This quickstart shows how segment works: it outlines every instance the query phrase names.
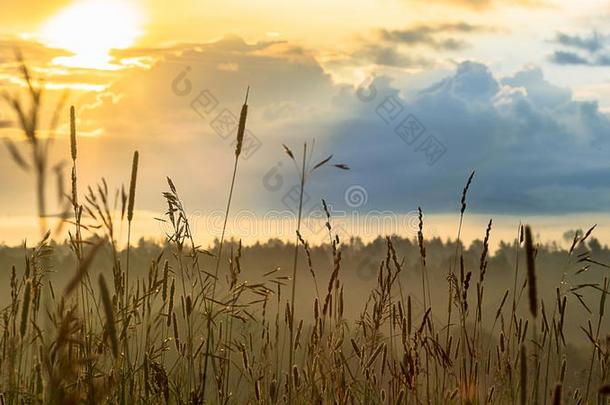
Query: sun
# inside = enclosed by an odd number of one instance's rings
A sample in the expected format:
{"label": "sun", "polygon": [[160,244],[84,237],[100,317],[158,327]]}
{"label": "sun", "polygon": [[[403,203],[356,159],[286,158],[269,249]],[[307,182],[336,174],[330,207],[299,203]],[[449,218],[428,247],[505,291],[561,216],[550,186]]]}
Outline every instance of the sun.
{"label": "sun", "polygon": [[60,65],[67,66],[101,69],[112,69],[117,67],[111,64],[110,50],[115,49],[122,49],[133,45],[136,39],[141,33],[140,25],[142,21],[142,14],[133,2],[123,0],[78,0],[48,20],[43,26],[40,33],[43,41],[52,46],[70,51],[73,55],[66,57],[56,58],[53,62]]}

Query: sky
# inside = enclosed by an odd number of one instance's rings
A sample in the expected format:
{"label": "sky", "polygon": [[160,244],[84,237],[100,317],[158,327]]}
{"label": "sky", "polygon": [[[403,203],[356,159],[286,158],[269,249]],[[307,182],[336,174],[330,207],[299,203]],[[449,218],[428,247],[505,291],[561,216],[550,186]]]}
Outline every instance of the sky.
{"label": "sky", "polygon": [[[324,167],[308,180],[305,213],[315,219],[320,212],[320,198],[325,198],[345,236],[372,237],[381,233],[415,234],[418,206],[428,219],[428,236],[455,237],[462,190],[471,171],[476,172],[469,194],[465,236],[482,238],[488,218],[496,218],[496,241],[512,238],[520,221],[535,224],[545,240],[561,240],[565,231],[599,224],[598,237],[610,244],[607,219],[610,206],[610,3],[596,0],[417,0],[257,1],[61,0],[39,1],[27,0],[0,5],[0,84],[3,94],[26,94],[15,53],[18,48],[36,78],[44,79],[43,113],[39,134],[46,138],[55,103],[66,93],[77,114],[80,185],[95,185],[104,177],[112,191],[129,182],[131,154],[138,149],[141,157],[137,203],[137,228],[139,236],[163,236],[163,227],[156,219],[166,210],[161,192],[167,190],[166,176],[172,178],[204,241],[218,235],[218,212],[224,207],[233,158],[234,121],[250,85],[246,148],[239,170],[230,234],[246,236],[251,242],[275,235],[293,237],[294,188],[299,178],[281,146],[286,143],[299,157],[307,141],[311,165],[333,154],[333,162],[349,164],[349,172]],[[0,157],[0,242],[13,243],[36,236],[34,175],[17,167],[7,148],[1,148]],[[56,187],[70,177],[68,108],[62,109],[49,159],[48,200],[60,201]],[[0,137],[27,155],[28,147],[10,105],[0,103]],[[317,223],[307,229],[312,238],[322,237]]]}

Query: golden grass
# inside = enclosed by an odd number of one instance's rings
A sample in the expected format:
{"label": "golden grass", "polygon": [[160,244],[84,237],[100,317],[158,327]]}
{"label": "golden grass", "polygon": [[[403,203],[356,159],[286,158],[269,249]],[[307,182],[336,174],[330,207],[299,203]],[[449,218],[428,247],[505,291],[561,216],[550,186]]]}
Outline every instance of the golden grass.
{"label": "golden grass", "polygon": [[[603,403],[609,394],[610,341],[602,329],[609,285],[607,277],[598,283],[568,284],[569,274],[556,289],[556,300],[544,302],[536,287],[536,243],[530,226],[521,227],[515,242],[515,257],[525,254],[527,274],[521,275],[517,264],[501,296],[486,295],[486,273],[493,271],[488,262],[491,220],[486,229],[479,261],[473,266],[465,262],[459,239],[474,173],[468,177],[460,201],[460,222],[455,252],[448,262],[446,285],[430,284],[424,213],[419,208],[418,265],[409,269],[391,238],[386,238],[385,255],[379,262],[376,282],[368,296],[362,296],[358,319],[346,318],[346,298],[352,293],[342,280],[345,273],[340,237],[333,230],[331,214],[324,200],[330,262],[323,266],[313,262],[309,244],[296,224],[293,263],[289,277],[281,268],[266,272],[261,279],[245,281],[241,243],[236,244],[223,256],[224,231],[214,258],[213,272],[201,263],[201,257],[213,255],[195,244],[188,218],[174,182],[168,179],[169,191],[163,193],[168,208],[164,218],[170,228],[165,251],[149,260],[147,274],[130,279],[129,249],[124,267],[114,227],[127,214],[128,227],[134,218],[139,154],[134,152],[128,197],[121,188],[113,195],[105,180],[87,188],[83,198],[78,198],[76,163],[77,157],[75,109],[70,109],[72,176],[72,193],[67,199],[74,210],[74,234],[69,237],[76,268],[55,270],[73,274],[62,296],[56,296],[49,273],[54,251],[47,232],[36,247],[28,249],[23,272],[12,267],[9,306],[1,311],[0,362],[0,403],[5,404],[39,403],[62,404],[101,403],[117,404],[288,403],[310,404],[543,403]],[[579,372],[567,361],[571,348],[564,335],[567,306],[582,305],[583,327],[591,353],[584,378],[574,378]],[[306,166],[307,148],[304,144],[301,166],[290,148],[283,147],[298,171],[302,199],[308,177],[331,161],[332,156],[311,167]],[[582,235],[576,234],[565,263],[595,263],[584,243],[593,229]],[[238,126],[233,175],[225,213],[228,217],[247,118],[247,95]],[[315,291],[307,302],[296,302],[297,277],[311,276]],[[88,269],[98,256],[110,259],[94,286]],[[596,314],[588,308],[580,291],[586,288],[601,294]],[[442,311],[432,298],[445,290],[449,306]],[[410,274],[421,280],[421,288],[406,288]],[[122,216],[115,218],[113,207],[120,200]],[[307,265],[307,272],[300,271],[299,264]],[[521,298],[527,287],[527,300]],[[343,163],[335,168],[348,169]]]}

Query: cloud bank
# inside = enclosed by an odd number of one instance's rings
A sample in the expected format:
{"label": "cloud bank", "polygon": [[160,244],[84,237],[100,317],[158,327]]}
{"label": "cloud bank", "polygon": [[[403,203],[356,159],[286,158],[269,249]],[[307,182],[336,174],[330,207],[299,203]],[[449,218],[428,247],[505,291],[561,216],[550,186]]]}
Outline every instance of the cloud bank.
{"label": "cloud bank", "polygon": [[[149,69],[134,69],[105,92],[84,97],[78,101],[79,128],[92,131],[99,128],[104,136],[81,140],[83,185],[103,176],[110,179],[127,179],[131,151],[141,150],[141,209],[161,212],[164,208],[160,193],[165,187],[165,175],[173,178],[189,209],[204,212],[223,206],[223,188],[232,168],[233,138],[230,128],[219,131],[219,119],[238,112],[247,86],[251,86],[249,126],[252,151],[241,167],[236,208],[261,211],[290,209],[290,191],[298,179],[281,146],[286,143],[298,153],[304,140],[316,140],[311,164],[333,153],[335,162],[348,163],[352,171],[319,170],[307,188],[311,208],[323,197],[338,210],[354,209],[345,192],[355,186],[364,191],[366,203],[358,205],[358,210],[408,212],[421,205],[427,212],[456,212],[463,184],[472,170],[477,172],[469,200],[469,209],[479,212],[515,214],[557,214],[608,210],[610,206],[609,120],[595,102],[574,101],[571,91],[548,82],[540,68],[530,65],[506,77],[497,77],[486,64],[466,60],[443,79],[415,88],[398,88],[390,78],[381,75],[356,87],[335,83],[309,51],[285,42],[264,42],[249,44],[234,36],[213,43],[192,45],[168,52]],[[1,180],[18,191],[10,198],[25,207],[30,195],[23,177]],[[10,162],[4,159],[0,169],[8,172]],[[60,144],[57,154],[65,153],[68,147]]]}

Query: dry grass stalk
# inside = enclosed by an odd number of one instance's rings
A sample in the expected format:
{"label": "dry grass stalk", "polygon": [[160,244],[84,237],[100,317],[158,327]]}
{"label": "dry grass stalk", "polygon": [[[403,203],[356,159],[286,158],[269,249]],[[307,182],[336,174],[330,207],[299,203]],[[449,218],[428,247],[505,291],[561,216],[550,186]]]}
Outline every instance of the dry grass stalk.
{"label": "dry grass stalk", "polygon": [[227,223],[229,215],[234,191],[239,159],[241,153],[246,124],[248,107],[247,104],[249,92],[249,87],[248,87],[243,105],[241,111],[236,140],[236,146],[234,164],[231,182],[224,217],[223,226],[219,243],[215,268],[212,283],[211,300],[208,305],[207,312],[207,335],[205,345],[205,356],[203,372],[203,378],[202,399],[205,399],[206,385],[208,374],[209,361],[211,342],[213,337],[212,332],[212,321],[213,301],[215,300],[217,283],[221,260]]}

